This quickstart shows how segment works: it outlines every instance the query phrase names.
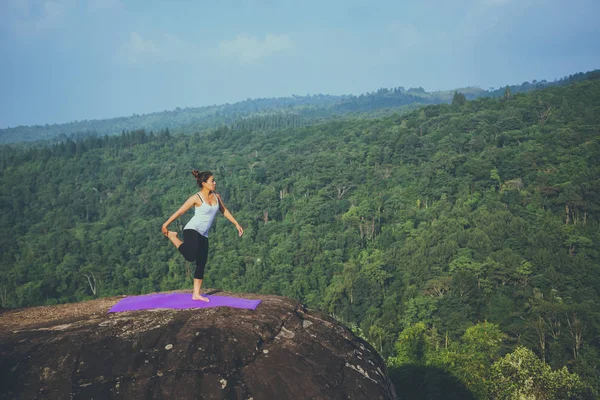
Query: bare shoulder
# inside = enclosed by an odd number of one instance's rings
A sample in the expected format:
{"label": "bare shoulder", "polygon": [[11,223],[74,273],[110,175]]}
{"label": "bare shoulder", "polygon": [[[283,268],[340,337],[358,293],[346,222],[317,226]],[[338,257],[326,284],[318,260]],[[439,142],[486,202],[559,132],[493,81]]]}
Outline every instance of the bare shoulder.
{"label": "bare shoulder", "polygon": [[223,202],[220,194],[215,191],[213,191],[214,194],[218,200],[219,209],[222,211],[220,212],[224,212],[225,208],[225,206]]}
{"label": "bare shoulder", "polygon": [[200,203],[200,199],[199,198],[198,193],[194,193],[188,198],[187,202],[192,204],[197,205]]}

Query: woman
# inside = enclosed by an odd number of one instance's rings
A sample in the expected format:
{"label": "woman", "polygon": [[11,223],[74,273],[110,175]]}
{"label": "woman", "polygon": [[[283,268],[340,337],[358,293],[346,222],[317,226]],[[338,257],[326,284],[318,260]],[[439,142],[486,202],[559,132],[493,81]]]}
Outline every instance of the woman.
{"label": "woman", "polygon": [[[200,172],[194,169],[193,173],[201,190],[189,198],[162,226],[162,231],[182,254],[186,260],[196,262],[194,278],[193,300],[198,300],[209,302],[208,298],[201,296],[200,292],[208,253],[208,232],[218,210],[237,227],[240,238],[243,234],[243,229],[225,206],[219,194],[215,192],[216,184],[213,174],[209,171]],[[183,230],[184,242],[179,239],[176,232],[168,231],[167,226],[188,210],[195,205],[195,215],[186,225]]]}

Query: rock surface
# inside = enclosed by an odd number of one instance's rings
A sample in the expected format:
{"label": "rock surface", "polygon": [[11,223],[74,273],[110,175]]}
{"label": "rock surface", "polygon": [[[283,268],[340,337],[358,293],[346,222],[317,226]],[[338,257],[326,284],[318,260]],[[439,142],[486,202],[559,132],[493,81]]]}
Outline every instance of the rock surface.
{"label": "rock surface", "polygon": [[71,304],[37,307],[4,311],[0,314],[0,399],[104,399],[108,398],[139,399],[145,398],[174,399],[396,399],[395,393],[383,361],[373,348],[338,322],[320,313],[305,308],[297,302],[284,297],[220,292],[208,293],[263,300],[256,310],[233,309],[228,307],[179,310],[162,309],[106,313],[122,296]]}

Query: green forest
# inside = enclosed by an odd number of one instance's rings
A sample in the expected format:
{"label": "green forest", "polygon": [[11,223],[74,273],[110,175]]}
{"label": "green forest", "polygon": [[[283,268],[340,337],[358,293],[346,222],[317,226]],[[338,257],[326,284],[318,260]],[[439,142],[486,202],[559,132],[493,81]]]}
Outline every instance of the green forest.
{"label": "green forest", "polygon": [[[115,136],[91,136],[24,148],[14,144],[0,146],[0,247],[0,305],[5,308],[81,301],[100,297],[191,288],[193,268],[161,233],[161,226],[197,188],[191,170],[212,170],[222,199],[246,232],[241,239],[227,219],[218,216],[210,233],[210,249],[204,287],[233,291],[283,295],[335,317],[372,344],[387,362],[400,398],[409,398],[416,385],[427,386],[432,398],[471,398],[594,399],[600,392],[600,82],[596,74],[566,85],[518,93],[507,86],[500,96],[472,99],[456,91],[450,104],[427,105],[408,113],[326,120],[309,124],[290,122],[283,115],[278,123],[250,123],[203,129],[187,134],[158,130],[131,130]],[[169,227],[179,231],[192,215],[191,211]]]}

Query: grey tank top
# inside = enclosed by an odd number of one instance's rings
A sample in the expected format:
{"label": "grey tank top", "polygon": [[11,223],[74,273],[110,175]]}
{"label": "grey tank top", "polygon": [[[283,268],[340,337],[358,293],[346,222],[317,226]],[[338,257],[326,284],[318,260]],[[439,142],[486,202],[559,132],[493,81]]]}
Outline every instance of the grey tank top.
{"label": "grey tank top", "polygon": [[208,232],[216,215],[219,208],[219,202],[218,198],[215,193],[216,204],[212,206],[205,202],[199,194],[197,194],[202,202],[200,206],[195,206],[195,214],[189,222],[185,225],[184,229],[191,229],[196,230],[199,234],[203,236],[208,237]]}

